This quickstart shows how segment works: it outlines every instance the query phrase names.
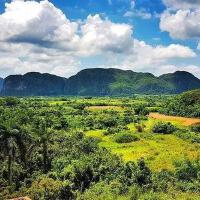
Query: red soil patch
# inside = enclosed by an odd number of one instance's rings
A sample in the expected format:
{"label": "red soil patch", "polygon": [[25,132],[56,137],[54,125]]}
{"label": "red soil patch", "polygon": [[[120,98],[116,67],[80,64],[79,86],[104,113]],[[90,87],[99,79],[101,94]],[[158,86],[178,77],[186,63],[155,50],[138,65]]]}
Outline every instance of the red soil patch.
{"label": "red soil patch", "polygon": [[181,123],[182,125],[187,126],[198,124],[200,124],[200,119],[196,118],[189,118],[183,117],[173,116],[169,116],[157,113],[151,113],[150,112],[149,117],[156,119],[158,119],[166,121],[176,121]]}

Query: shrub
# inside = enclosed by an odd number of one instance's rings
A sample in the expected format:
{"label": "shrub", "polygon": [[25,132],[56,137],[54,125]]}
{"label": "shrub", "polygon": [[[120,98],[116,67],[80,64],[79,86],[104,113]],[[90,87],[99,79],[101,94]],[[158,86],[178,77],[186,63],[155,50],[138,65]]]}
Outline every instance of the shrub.
{"label": "shrub", "polygon": [[78,193],[78,195],[77,200],[83,200],[88,199],[92,200],[96,199],[97,200],[101,200],[105,199],[108,200],[112,200],[116,198],[116,197],[120,195],[122,189],[124,188],[121,183],[116,180],[115,180],[110,183],[104,182],[102,181],[98,183],[93,185],[87,190],[83,193]]}
{"label": "shrub", "polygon": [[199,179],[200,177],[199,178],[200,173],[199,175],[200,167],[200,161],[197,159],[193,161],[187,160],[177,162],[173,163],[175,164],[175,175],[178,180],[183,181],[191,182],[196,179]]}
{"label": "shrub", "polygon": [[128,127],[126,126],[119,126],[117,127],[110,127],[102,134],[106,135],[104,136],[111,135],[121,132],[119,131],[128,130]]}
{"label": "shrub", "polygon": [[140,125],[137,125],[135,126],[137,130],[139,133],[143,132],[143,126],[139,124]]}
{"label": "shrub", "polygon": [[5,106],[11,106],[9,107],[13,106],[17,106],[20,102],[21,101],[17,98],[13,97],[6,97],[5,100]]}
{"label": "shrub", "polygon": [[200,124],[192,126],[191,127],[191,131],[198,133],[200,133]]}
{"label": "shrub", "polygon": [[120,143],[129,143],[134,141],[138,141],[140,139],[134,135],[133,135],[129,133],[120,133],[122,134],[117,134],[115,138],[115,142]]}
{"label": "shrub", "polygon": [[53,180],[52,178],[44,177],[40,177],[32,183],[31,187],[28,189],[28,193],[31,197],[32,198],[36,200],[43,199],[47,199],[52,200],[58,198],[60,196],[60,192],[62,187],[62,182],[57,180]]}
{"label": "shrub", "polygon": [[170,134],[176,131],[176,127],[169,122],[167,123],[161,122],[159,122],[155,124],[152,131],[155,133]]}
{"label": "shrub", "polygon": [[150,113],[149,112],[145,106],[143,105],[137,105],[139,106],[135,106],[134,110],[136,115],[139,115],[146,116]]}
{"label": "shrub", "polygon": [[195,132],[190,132],[190,131],[186,129],[187,130],[182,129],[177,131],[176,131],[175,135],[180,138],[185,140],[189,140],[193,143],[200,143],[200,134]]}

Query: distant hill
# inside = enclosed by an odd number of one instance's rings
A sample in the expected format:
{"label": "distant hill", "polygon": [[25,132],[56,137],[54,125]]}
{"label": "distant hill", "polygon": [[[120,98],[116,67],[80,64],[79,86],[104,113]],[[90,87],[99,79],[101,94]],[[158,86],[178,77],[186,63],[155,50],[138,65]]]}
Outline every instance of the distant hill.
{"label": "distant hill", "polygon": [[200,80],[190,73],[188,72],[182,71],[178,71],[174,73],[167,74],[160,76],[161,79],[166,81],[172,85],[173,87],[173,93],[181,93],[185,91],[193,89],[197,89],[200,88]]}
{"label": "distant hill", "polygon": [[0,77],[0,92],[3,86],[4,79]]}
{"label": "distant hill", "polygon": [[69,78],[66,85],[64,94],[77,95],[97,95],[95,96],[104,95],[129,95],[139,93],[154,94],[164,92],[170,92],[173,87],[165,81],[162,80],[149,73],[138,73],[128,70],[127,71],[118,69],[97,69],[86,69],[81,71],[76,75]]}
{"label": "distant hill", "polygon": [[48,74],[47,73],[43,74],[36,72],[31,72],[24,75],[12,75],[5,78],[3,86],[1,93],[2,95],[11,96],[43,96],[58,95],[62,95],[64,90],[65,84],[65,78],[59,77],[54,75]]}
{"label": "distant hill", "polygon": [[118,96],[138,94],[174,94],[189,90],[200,88],[200,80],[191,74],[187,72],[176,72],[171,74],[167,74],[157,77],[150,73],[139,73],[128,70],[112,69],[95,68],[93,69],[86,69],[81,71],[68,79],[53,75],[47,73],[43,74],[36,72],[31,72],[24,75],[12,75],[5,78],[1,94],[8,96],[45,96],[68,95],[96,96],[106,96],[104,95]]}

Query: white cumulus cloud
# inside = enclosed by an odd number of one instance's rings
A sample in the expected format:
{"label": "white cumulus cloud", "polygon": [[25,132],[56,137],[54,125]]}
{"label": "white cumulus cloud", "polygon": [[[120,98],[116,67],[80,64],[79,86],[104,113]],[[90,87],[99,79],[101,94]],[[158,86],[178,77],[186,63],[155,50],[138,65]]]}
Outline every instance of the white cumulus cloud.
{"label": "white cumulus cloud", "polygon": [[200,9],[196,9],[198,10],[178,10],[177,12],[173,13],[172,13],[168,11],[165,12],[161,15],[160,28],[162,31],[166,31],[169,32],[170,36],[174,38],[182,39],[193,38],[200,38]]}
{"label": "white cumulus cloud", "polygon": [[134,42],[134,47],[133,52],[128,58],[126,62],[129,62],[126,64],[131,65],[135,65],[143,67],[154,64],[160,64],[165,62],[169,60],[169,59],[180,58],[192,58],[196,56],[195,52],[191,49],[188,47],[176,44],[172,44],[168,46],[160,46],[162,45],[156,46],[154,47],[148,44],[143,41],[140,41],[135,39]]}
{"label": "white cumulus cloud", "polygon": [[84,23],[81,27],[81,44],[80,48],[84,50],[85,49],[87,50],[86,54],[89,53],[93,54],[98,52],[102,52],[125,53],[131,49],[132,45],[132,27],[129,25],[125,24],[113,23],[107,19],[103,20],[101,19],[99,15],[95,15],[93,16],[89,15]]}
{"label": "white cumulus cloud", "polygon": [[56,43],[61,42],[65,42],[69,48],[75,44],[78,40],[78,37],[76,33],[77,29],[77,23],[71,22],[67,19],[65,15],[51,3],[46,0],[40,2],[32,1],[13,1],[10,3],[6,3],[5,11],[0,17],[0,26],[1,30],[0,35],[0,41],[6,41],[26,43],[32,43],[37,44],[43,46],[52,46]]}

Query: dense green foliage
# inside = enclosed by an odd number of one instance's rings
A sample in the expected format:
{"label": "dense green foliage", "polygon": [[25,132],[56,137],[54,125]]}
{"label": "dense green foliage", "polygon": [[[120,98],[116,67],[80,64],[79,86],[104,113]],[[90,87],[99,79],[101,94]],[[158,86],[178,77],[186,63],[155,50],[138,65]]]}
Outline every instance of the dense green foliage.
{"label": "dense green foliage", "polygon": [[[163,170],[155,171],[150,168],[147,163],[147,159],[142,156],[134,162],[130,161],[125,162],[122,158],[109,150],[111,149],[100,146],[102,139],[98,137],[87,136],[85,132],[92,131],[101,131],[107,141],[111,138],[112,142],[118,145],[122,145],[122,148],[134,146],[137,142],[151,140],[153,141],[152,137],[159,135],[151,132],[145,124],[148,120],[148,109],[159,106],[163,100],[162,97],[149,97],[119,98],[66,98],[17,98],[9,97],[0,99],[0,199],[6,199],[23,196],[28,196],[34,200],[63,200],[78,199],[82,200],[95,199],[128,199],[179,199],[179,194],[196,196],[200,194],[200,181],[199,177],[200,165],[199,159],[194,160],[186,159],[175,163],[175,170]],[[173,125],[163,123],[156,127],[163,130],[159,132],[164,137],[163,133],[172,133],[181,140],[191,143],[199,144],[200,140],[194,140],[198,133],[186,131],[188,137],[184,138],[186,134],[182,135],[184,131],[181,127],[177,132]],[[143,131],[150,131],[145,135]]]}
{"label": "dense green foliage", "polygon": [[4,81],[4,85],[2,91],[2,95],[11,96],[15,95],[20,96],[41,96],[70,95],[77,96],[75,95],[84,96],[128,96],[136,94],[174,94],[183,92],[188,90],[200,88],[200,80],[191,74],[187,72],[176,72],[172,74],[167,74],[156,78],[153,74],[147,73],[140,73],[134,72],[129,70],[127,71],[116,69],[105,69],[97,68],[95,69],[86,69],[81,71],[74,76],[67,79],[53,75],[36,73],[34,72],[23,75],[16,75],[8,76]]}
{"label": "dense green foliage", "polygon": [[187,117],[196,117],[200,118],[200,89],[196,90],[194,90],[192,91],[186,92],[172,99],[173,98],[171,98],[165,102],[162,108],[161,112],[168,115],[189,116]]}

